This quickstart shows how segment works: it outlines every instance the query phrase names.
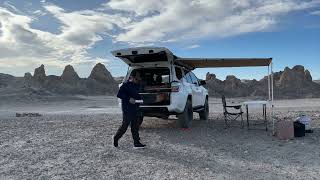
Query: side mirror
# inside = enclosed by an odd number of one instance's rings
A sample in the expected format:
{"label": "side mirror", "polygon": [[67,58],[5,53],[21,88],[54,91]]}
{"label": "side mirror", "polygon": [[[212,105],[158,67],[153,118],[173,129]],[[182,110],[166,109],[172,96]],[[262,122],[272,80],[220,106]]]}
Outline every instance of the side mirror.
{"label": "side mirror", "polygon": [[199,83],[200,86],[206,85],[206,81],[204,80],[200,80]]}

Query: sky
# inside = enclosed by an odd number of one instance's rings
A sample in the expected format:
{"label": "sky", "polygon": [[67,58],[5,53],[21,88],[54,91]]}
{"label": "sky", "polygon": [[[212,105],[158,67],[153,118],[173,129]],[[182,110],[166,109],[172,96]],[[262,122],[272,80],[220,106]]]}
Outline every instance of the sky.
{"label": "sky", "polygon": [[[99,62],[104,63],[113,76],[124,76],[127,70],[127,65],[112,56],[110,51],[122,48],[141,46],[156,46],[167,47],[176,55],[180,57],[197,57],[218,58],[237,57],[241,58],[264,57],[273,57],[274,71],[281,71],[287,66],[291,68],[295,65],[304,65],[311,73],[314,79],[320,79],[320,0],[89,0],[0,0],[0,73],[5,73],[17,76],[23,76],[25,72],[33,72],[36,67],[44,64],[48,75],[60,75],[66,65],[71,64],[81,77],[87,77],[95,64]],[[248,68],[213,68],[195,69],[195,74],[200,78],[204,78],[207,72],[216,74],[218,78],[223,79],[228,75],[232,74],[242,79],[261,79],[267,72],[267,68],[252,67]]]}

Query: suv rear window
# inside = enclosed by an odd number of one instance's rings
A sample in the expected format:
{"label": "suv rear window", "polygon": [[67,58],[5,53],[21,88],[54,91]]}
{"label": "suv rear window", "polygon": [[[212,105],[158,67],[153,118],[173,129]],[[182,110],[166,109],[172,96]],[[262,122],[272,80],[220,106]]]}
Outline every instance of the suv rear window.
{"label": "suv rear window", "polygon": [[193,84],[198,84],[198,80],[196,76],[191,72],[189,74],[191,78]]}
{"label": "suv rear window", "polygon": [[184,80],[185,78],[187,82],[192,84],[193,83],[191,78],[190,75],[190,71],[188,71],[184,70],[184,75],[185,73]]}

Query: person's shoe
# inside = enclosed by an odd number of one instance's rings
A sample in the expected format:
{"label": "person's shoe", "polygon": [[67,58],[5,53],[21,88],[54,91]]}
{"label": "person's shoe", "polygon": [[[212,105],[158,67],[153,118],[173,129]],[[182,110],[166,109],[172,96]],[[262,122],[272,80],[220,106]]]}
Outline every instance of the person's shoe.
{"label": "person's shoe", "polygon": [[136,144],[135,143],[133,148],[136,149],[142,149],[146,147],[146,145],[139,143]]}
{"label": "person's shoe", "polygon": [[116,137],[114,135],[113,137],[113,143],[114,147],[118,147],[118,140],[114,138]]}

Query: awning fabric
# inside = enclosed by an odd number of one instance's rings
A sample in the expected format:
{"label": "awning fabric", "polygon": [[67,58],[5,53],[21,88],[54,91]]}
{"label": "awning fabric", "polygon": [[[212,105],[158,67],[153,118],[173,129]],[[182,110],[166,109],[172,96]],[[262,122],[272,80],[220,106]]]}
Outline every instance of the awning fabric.
{"label": "awning fabric", "polygon": [[174,61],[182,62],[180,63],[185,64],[193,68],[193,69],[198,68],[220,67],[242,67],[261,66],[268,66],[272,63],[272,58],[178,58]]}

